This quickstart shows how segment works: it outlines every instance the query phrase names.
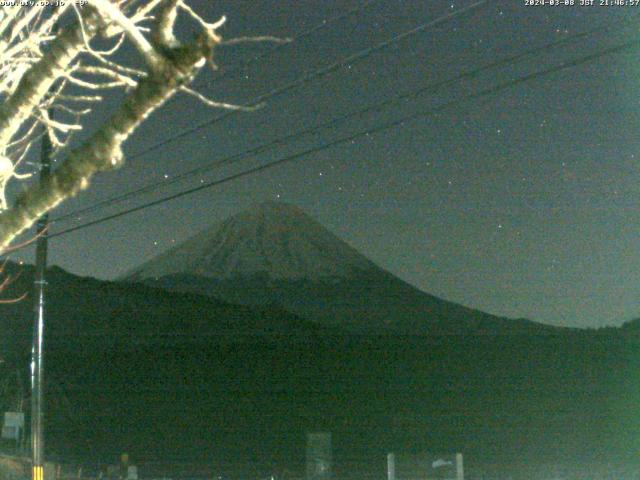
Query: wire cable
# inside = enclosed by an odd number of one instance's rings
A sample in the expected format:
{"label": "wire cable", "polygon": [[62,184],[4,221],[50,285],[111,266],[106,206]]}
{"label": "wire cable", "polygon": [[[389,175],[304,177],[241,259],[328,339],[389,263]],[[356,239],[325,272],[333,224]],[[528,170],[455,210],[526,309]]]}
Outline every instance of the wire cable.
{"label": "wire cable", "polygon": [[193,85],[196,86],[203,86],[214,81],[219,81],[225,78],[228,78],[230,74],[237,72],[257,61],[267,57],[275,53],[284,47],[314,34],[318,31],[331,25],[347,17],[360,12],[365,9],[370,5],[379,0],[368,0],[358,6],[350,9],[343,13],[334,16],[324,20],[310,29],[302,31],[290,37],[288,42],[275,44],[270,49],[263,53],[252,57],[244,61],[236,63],[224,69],[220,75],[213,79],[209,79],[201,85]]}
{"label": "wire cable", "polygon": [[[327,66],[304,75],[293,81],[256,97],[242,106],[249,108],[257,107],[269,99],[277,97],[294,89],[325,76],[348,64],[354,64],[381,50],[434,26],[444,23],[486,4],[489,0],[479,0],[463,8],[449,13],[422,24],[412,29],[396,35],[384,41],[350,55]],[[243,110],[230,110],[218,116],[182,131],[138,152],[128,155],[129,160],[143,156],[171,143],[240,113]]]}
{"label": "wire cable", "polygon": [[497,68],[513,64],[525,58],[536,54],[612,28],[614,25],[608,23],[589,30],[578,33],[501,59],[462,73],[403,94],[394,95],[393,97],[366,107],[320,123],[310,127],[301,129],[284,136],[276,138],[268,142],[222,158],[179,174],[168,180],[148,184],[139,188],[63,215],[51,221],[54,223],[61,222],[74,217],[87,214],[108,206],[172,185],[185,179],[214,169],[226,164],[258,154],[301,137],[328,127],[334,127],[346,121],[383,108],[402,101],[459,81],[475,78],[482,73]]}
{"label": "wire cable", "polygon": [[[267,51],[241,62],[236,63],[224,69],[221,74],[212,79],[208,79],[204,82],[200,82],[194,81],[191,87],[196,88],[207,86],[213,82],[231,78],[231,74],[240,72],[245,68],[255,62],[276,53],[284,47],[314,34],[321,29],[328,27],[334,23],[365,9],[370,5],[379,0],[367,0],[362,4],[347,11],[324,20],[310,29],[302,31],[288,38],[288,41],[275,44]],[[179,96],[174,96],[165,103],[165,107],[172,104],[178,100]]]}
{"label": "wire cable", "polygon": [[188,195],[277,167],[309,155],[323,151],[338,145],[346,143],[363,136],[373,134],[399,126],[408,121],[430,116],[469,100],[473,100],[491,95],[526,82],[536,79],[592,61],[602,57],[640,46],[640,41],[631,41],[608,48],[599,51],[558,65],[513,79],[445,103],[426,111],[414,113],[334,140],[253,168],[176,193],[138,206],[57,232],[50,234],[48,238],[54,238],[161,204]]}

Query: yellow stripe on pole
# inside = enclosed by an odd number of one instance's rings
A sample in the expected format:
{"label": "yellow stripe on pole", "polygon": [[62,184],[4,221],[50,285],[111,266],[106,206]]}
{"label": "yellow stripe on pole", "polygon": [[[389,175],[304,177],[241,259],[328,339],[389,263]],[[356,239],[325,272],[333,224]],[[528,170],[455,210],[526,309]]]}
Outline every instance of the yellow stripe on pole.
{"label": "yellow stripe on pole", "polygon": [[32,476],[32,480],[44,480],[44,476],[43,467],[41,466],[34,466],[33,469]]}

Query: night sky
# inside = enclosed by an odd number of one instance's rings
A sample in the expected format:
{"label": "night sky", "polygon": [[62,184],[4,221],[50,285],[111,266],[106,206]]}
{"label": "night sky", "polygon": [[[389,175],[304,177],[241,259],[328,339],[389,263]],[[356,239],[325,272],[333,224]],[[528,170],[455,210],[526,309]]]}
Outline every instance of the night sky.
{"label": "night sky", "polygon": [[[640,187],[640,93],[638,48],[633,48],[509,88],[329,149],[257,174],[50,240],[50,261],[76,274],[112,279],[212,224],[261,201],[278,199],[297,205],[384,268],[430,294],[495,314],[569,326],[592,327],[615,325],[640,316]],[[241,113],[141,156],[136,154],[188,128],[222,114],[182,94],[148,119],[126,146],[126,154],[135,156],[119,171],[100,175],[89,189],[51,214],[54,218],[266,142],[283,135],[457,75],[505,57],[603,25],[610,28],[463,81],[451,82],[436,90],[300,138],[294,142],[93,213],[52,225],[54,232],[333,140],[415,112],[425,111],[499,83],[637,39],[639,6],[526,6],[524,0],[490,1],[471,11],[412,36],[269,101],[257,112]],[[221,47],[217,53],[218,72],[203,71],[194,84],[209,97],[225,102],[248,103],[255,97],[433,19],[475,3],[471,1],[418,1],[380,0],[268,55],[271,43]],[[227,14],[224,38],[247,35],[292,36],[362,4],[365,0],[279,1],[234,0],[193,0],[189,3],[208,20]],[[115,103],[108,101],[99,118]]]}

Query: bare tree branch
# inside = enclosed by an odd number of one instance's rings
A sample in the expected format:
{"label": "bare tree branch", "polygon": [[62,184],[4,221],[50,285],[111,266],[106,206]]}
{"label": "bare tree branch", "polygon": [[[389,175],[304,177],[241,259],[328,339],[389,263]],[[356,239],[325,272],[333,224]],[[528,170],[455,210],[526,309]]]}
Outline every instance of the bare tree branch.
{"label": "bare tree branch", "polygon": [[[6,96],[6,101],[0,105],[0,251],[7,248],[17,236],[32,226],[39,217],[87,187],[94,174],[119,167],[124,161],[122,146],[146,118],[176,93],[182,91],[213,107],[241,110],[255,109],[212,100],[187,87],[207,61],[213,66],[213,49],[223,41],[216,31],[225,23],[225,16],[215,22],[207,22],[182,0],[88,0],[89,4],[81,9],[71,2],[73,9],[59,7],[53,15],[45,15],[42,9],[26,13],[10,8],[0,11],[0,94]],[[24,159],[35,136],[47,134],[58,154],[64,150],[65,158],[58,158],[58,166],[50,176],[28,186],[10,207],[4,195],[9,180],[28,176],[16,172],[16,166]],[[69,138],[82,128],[81,120],[104,98],[91,92],[108,88],[122,88],[125,93],[124,101],[103,124],[77,147],[69,150]],[[187,17],[195,22],[201,31],[191,43],[183,44],[175,37],[174,28],[179,12],[185,12]],[[112,56],[126,40],[138,51],[145,63],[145,70],[119,64]],[[75,20],[55,34],[52,29],[54,22],[67,10],[76,13]],[[99,36],[106,39],[117,37],[114,46],[102,51],[93,48],[92,41]],[[287,41],[271,37],[241,37],[228,44],[249,41]],[[52,119],[48,113],[50,109],[60,111],[61,118]],[[140,24],[150,22],[149,28]]]}
{"label": "bare tree branch", "polygon": [[[0,147],[10,142],[11,138],[18,130],[24,121],[38,105],[58,78],[63,75],[72,62],[81,51],[84,44],[80,22],[63,29],[53,42],[48,52],[31,68],[24,74],[15,93],[8,98],[6,102],[0,105]],[[97,32],[98,22],[94,15],[89,15],[85,22],[84,29],[90,36]]]}
{"label": "bare tree branch", "polygon": [[246,106],[238,105],[222,102],[215,101],[210,99],[206,97],[200,93],[186,86],[180,87],[180,91],[184,92],[196,98],[206,105],[211,107],[231,110],[250,111],[254,111],[262,107],[262,105],[252,106]]}
{"label": "bare tree branch", "polygon": [[[17,235],[30,227],[44,213],[88,186],[90,179],[98,172],[118,167],[123,162],[122,145],[145,119],[168,99],[192,80],[197,72],[211,56],[212,50],[221,40],[214,30],[219,24],[202,22],[206,27],[191,45],[180,45],[172,34],[178,0],[165,0],[160,3],[159,10],[151,35],[155,42],[152,64],[146,77],[141,79],[112,117],[107,120],[102,127],[79,147],[71,151],[66,158],[50,177],[31,187],[18,197],[14,206],[0,214],[0,247],[8,245]],[[57,124],[43,116],[44,123],[59,130],[72,129],[69,124]],[[103,14],[106,8],[102,0],[91,0]],[[84,45],[81,33],[76,28],[76,43]],[[72,82],[76,80],[65,72],[60,73]],[[117,22],[122,28],[130,28],[129,23]],[[117,19],[118,15],[109,15],[111,20]],[[141,49],[146,54],[146,44]]]}

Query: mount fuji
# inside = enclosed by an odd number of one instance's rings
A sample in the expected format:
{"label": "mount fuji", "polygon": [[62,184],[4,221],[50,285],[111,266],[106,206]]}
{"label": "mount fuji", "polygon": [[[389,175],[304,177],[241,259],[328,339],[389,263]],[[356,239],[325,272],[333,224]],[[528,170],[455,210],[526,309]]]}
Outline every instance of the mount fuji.
{"label": "mount fuji", "polygon": [[358,333],[441,334],[491,334],[542,333],[555,328],[526,320],[501,318],[447,301],[421,291],[381,268],[331,232],[296,206],[278,202],[260,203],[211,227],[135,269],[122,279],[131,282],[139,282],[174,291],[197,293],[244,305],[277,306],[318,323]]}

